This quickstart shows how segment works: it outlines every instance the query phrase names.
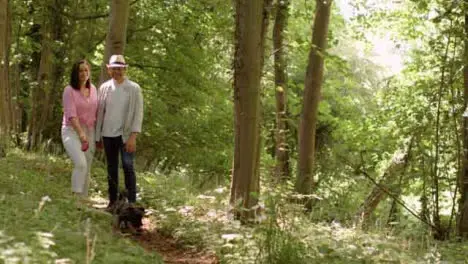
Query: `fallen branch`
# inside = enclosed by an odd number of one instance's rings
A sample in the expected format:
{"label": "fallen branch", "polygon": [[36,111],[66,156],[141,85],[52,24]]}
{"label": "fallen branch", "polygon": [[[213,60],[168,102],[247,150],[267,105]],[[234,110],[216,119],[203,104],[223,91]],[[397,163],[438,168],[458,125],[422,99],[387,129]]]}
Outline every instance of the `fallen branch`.
{"label": "fallen branch", "polygon": [[405,204],[402,200],[389,191],[388,189],[381,185],[366,172],[358,168],[357,172],[363,175],[368,179],[376,186],[386,193],[386,194],[392,198],[399,204],[404,208],[411,214],[422,222],[424,223],[433,229],[440,232],[442,230],[440,230],[435,226],[424,219],[422,218]]}

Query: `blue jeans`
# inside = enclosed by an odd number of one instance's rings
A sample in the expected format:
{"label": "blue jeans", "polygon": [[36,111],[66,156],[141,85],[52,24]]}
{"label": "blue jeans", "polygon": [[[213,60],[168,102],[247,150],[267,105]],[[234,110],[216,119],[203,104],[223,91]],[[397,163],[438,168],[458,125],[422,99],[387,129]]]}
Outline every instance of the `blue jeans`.
{"label": "blue jeans", "polygon": [[118,176],[119,164],[119,154],[120,152],[125,179],[125,186],[127,190],[128,194],[128,201],[133,204],[136,200],[136,178],[134,168],[134,153],[129,153],[124,150],[125,145],[124,144],[121,136],[117,137],[103,137],[103,142],[107,161],[108,183],[109,200],[111,204],[117,200],[119,191],[118,186],[119,180]]}

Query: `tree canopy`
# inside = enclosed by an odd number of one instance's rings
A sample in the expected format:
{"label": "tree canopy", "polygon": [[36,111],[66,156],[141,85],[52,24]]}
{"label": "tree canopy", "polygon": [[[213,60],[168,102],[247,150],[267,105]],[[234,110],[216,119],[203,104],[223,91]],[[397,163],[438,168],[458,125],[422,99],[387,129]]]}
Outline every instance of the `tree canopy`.
{"label": "tree canopy", "polygon": [[[416,226],[434,238],[443,240],[468,235],[468,189],[467,120],[462,116],[468,101],[468,1],[412,0],[301,1],[291,0],[259,0],[247,8],[245,1],[205,0],[129,0],[124,54],[129,65],[128,75],[142,86],[145,103],[143,132],[138,140],[138,167],[141,171],[180,178],[196,192],[227,186],[235,179],[238,158],[246,162],[258,159],[253,166],[259,176],[252,184],[259,187],[248,189],[256,203],[243,206],[263,207],[278,192],[290,203],[302,203],[305,195],[310,203],[307,214],[316,222],[334,221],[371,230],[375,228],[390,228],[397,234],[409,235],[408,227]],[[105,62],[111,1],[52,0],[34,1],[10,0],[0,2],[0,97],[0,136],[7,137],[0,142],[0,154],[15,148],[63,155],[59,129],[62,115],[61,95],[73,63],[84,58],[91,62],[92,82],[99,85],[102,66]],[[330,4],[329,21],[321,24],[319,18],[326,13],[323,3]],[[259,108],[237,103],[239,93],[244,101],[251,99]],[[309,95],[307,86],[318,81],[319,89]],[[250,124],[254,126],[246,137],[237,133]],[[246,28],[244,17],[259,23]],[[323,70],[323,74],[309,74],[315,66]],[[249,50],[250,41],[256,41],[258,50]],[[306,144],[310,148],[302,158],[300,152]],[[301,130],[302,124],[311,125],[307,133]],[[322,30],[323,43],[314,38]],[[307,98],[317,104],[307,108]],[[312,166],[303,170],[303,161]]]}

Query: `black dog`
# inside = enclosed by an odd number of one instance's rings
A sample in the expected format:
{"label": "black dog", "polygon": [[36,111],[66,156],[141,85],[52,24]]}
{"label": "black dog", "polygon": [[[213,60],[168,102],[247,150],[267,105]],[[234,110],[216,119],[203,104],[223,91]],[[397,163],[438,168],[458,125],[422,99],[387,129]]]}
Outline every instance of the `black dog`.
{"label": "black dog", "polygon": [[119,197],[113,208],[114,222],[114,227],[118,228],[122,231],[126,231],[129,230],[133,233],[137,233],[137,234],[141,232],[142,223],[142,219],[145,214],[145,209],[142,207],[137,207],[133,205],[128,203],[128,201],[125,190],[119,193]]}

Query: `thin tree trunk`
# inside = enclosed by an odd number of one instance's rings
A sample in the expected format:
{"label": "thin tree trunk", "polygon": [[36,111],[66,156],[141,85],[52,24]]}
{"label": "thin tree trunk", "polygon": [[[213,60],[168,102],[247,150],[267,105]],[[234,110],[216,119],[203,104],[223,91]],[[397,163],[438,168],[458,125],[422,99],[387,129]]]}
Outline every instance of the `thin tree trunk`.
{"label": "thin tree trunk", "polygon": [[[459,176],[460,195],[459,206],[459,214],[457,223],[457,227],[458,235],[465,238],[468,237],[468,117],[464,115],[463,122],[463,129],[462,133],[463,145],[463,152],[461,152],[463,162],[462,163],[462,171]],[[464,0],[464,5],[465,17],[464,34],[465,38],[464,39],[464,108],[466,109],[468,105],[468,0]]]}
{"label": "thin tree trunk", "polygon": [[23,108],[19,106],[20,98],[20,74],[21,72],[19,63],[15,63],[12,67],[13,71],[11,76],[12,76],[11,86],[12,90],[13,109],[12,118],[12,129],[13,137],[15,140],[15,144],[18,145],[20,143],[21,121],[22,114],[24,110]]}
{"label": "thin tree trunk", "polygon": [[[440,147],[440,124],[441,106],[441,102],[443,94],[443,89],[445,85],[445,81],[446,67],[449,49],[452,39],[451,35],[449,34],[442,64],[442,69],[441,78],[439,86],[437,106],[436,122],[435,141],[435,155],[432,173],[432,178],[433,182],[432,189],[432,195],[434,208],[433,213],[433,223],[437,230],[441,230],[441,224],[439,210],[439,174],[438,167]],[[452,20],[451,22],[450,28],[452,25]]]}
{"label": "thin tree trunk", "polygon": [[276,106],[276,150],[275,154],[276,160],[276,177],[282,180],[286,179],[290,177],[289,152],[289,148],[286,139],[288,133],[286,124],[287,120],[287,76],[286,71],[287,67],[285,55],[286,51],[285,38],[285,29],[287,25],[288,15],[289,0],[277,0],[275,21],[273,33],[274,55],[275,82]]}
{"label": "thin tree trunk", "polygon": [[234,68],[234,79],[235,137],[234,160],[232,177],[230,203],[234,211],[235,217],[243,222],[250,222],[255,216],[255,207],[258,203],[259,185],[260,117],[260,84],[263,62],[264,48],[265,16],[265,7],[269,1],[259,0],[235,0],[236,18]]}
{"label": "thin tree trunk", "polygon": [[389,211],[389,215],[387,221],[387,225],[391,226],[393,223],[398,222],[399,216],[399,209],[397,199],[398,199],[400,199],[402,189],[402,185],[404,173],[401,173],[398,185],[395,189],[395,191],[394,191],[396,199],[392,199],[392,202],[391,207]]}
{"label": "thin tree trunk", "polygon": [[7,34],[6,41],[7,45],[6,56],[6,61],[8,66],[6,79],[8,84],[8,89],[6,89],[7,93],[8,111],[8,130],[9,142],[14,126],[14,101],[11,83],[11,79],[10,75],[11,73],[10,58],[11,54],[10,53],[12,33],[12,23],[11,2],[7,0],[7,16],[8,20],[7,27]]}
{"label": "thin tree trunk", "polygon": [[[456,213],[458,192],[460,187],[458,180],[462,168],[461,163],[461,145],[459,129],[458,119],[456,114],[452,114],[452,120],[454,125],[454,129],[453,129],[456,145],[457,160],[456,173],[454,181],[454,188],[452,200],[452,206],[451,213],[447,230],[448,230],[447,235],[450,235],[452,232],[452,228],[453,220],[456,219]],[[459,49],[459,38],[456,38],[454,44],[452,48],[452,52],[449,77],[450,97],[451,102],[455,102],[456,102],[455,96],[457,88],[454,87],[455,76],[455,72],[458,68],[454,64],[454,60],[459,59],[457,57],[457,53]],[[451,105],[451,112],[453,113],[457,113],[457,104],[453,103]]]}
{"label": "thin tree trunk", "polygon": [[126,43],[127,26],[128,22],[130,4],[129,6],[129,0],[111,0],[111,11],[109,17],[109,22],[108,35],[107,33],[103,62],[101,68],[101,72],[99,81],[99,85],[106,81],[108,79],[108,75],[106,65],[111,55],[116,54],[124,54],[124,51]]}
{"label": "thin tree trunk", "polygon": [[423,180],[422,193],[420,199],[421,207],[420,216],[424,221],[429,222],[430,220],[430,215],[428,207],[427,188],[427,174],[424,160],[424,156],[423,158],[422,163],[423,172],[422,170]]}
{"label": "thin tree trunk", "polygon": [[[301,194],[308,194],[312,193],[315,156],[315,138],[318,109],[321,93],[321,88],[323,79],[324,55],[326,48],[330,15],[332,0],[317,0],[311,50],[309,56],[309,61],[306,74],[303,103],[303,107],[301,116],[299,136],[299,172],[295,187],[297,192]],[[306,202],[306,208],[310,207],[312,203]]]}
{"label": "thin tree trunk", "polygon": [[[12,105],[13,110],[11,114],[12,126],[12,133],[15,140],[15,144],[19,146],[20,138],[21,117],[24,110],[19,107],[20,99],[20,76],[21,72],[20,66],[20,62],[15,62],[12,66],[12,72],[10,76],[12,80],[11,81]],[[21,17],[18,22],[18,28],[16,34],[15,45],[16,49],[16,54],[21,54],[20,48],[20,40],[23,18]]]}
{"label": "thin tree trunk", "polygon": [[[366,228],[369,222],[370,217],[373,212],[377,207],[379,203],[383,200],[386,195],[386,191],[390,190],[395,180],[405,172],[408,162],[410,156],[411,148],[413,143],[413,139],[410,139],[408,143],[401,149],[395,152],[393,156],[390,164],[383,174],[379,183],[373,189],[362,204],[355,215],[357,221],[357,225],[363,227],[361,228]],[[385,188],[386,190],[382,189]]]}

